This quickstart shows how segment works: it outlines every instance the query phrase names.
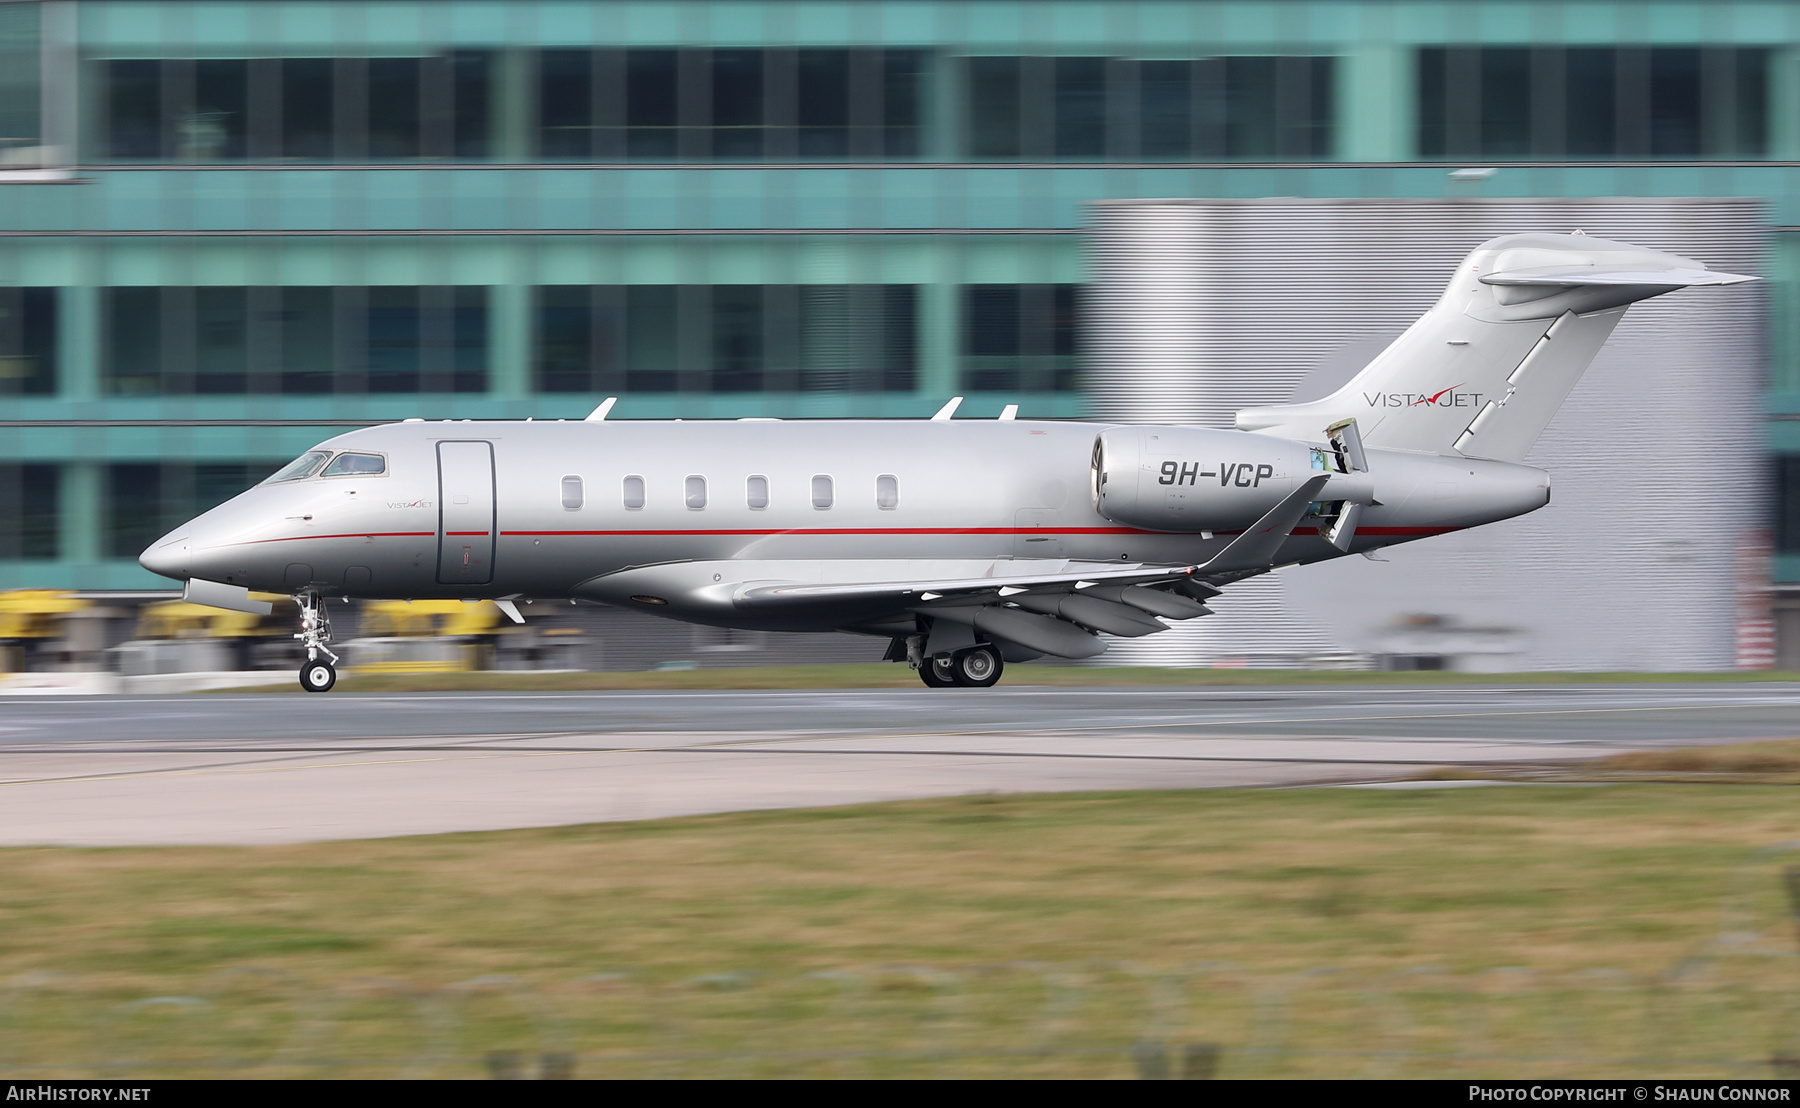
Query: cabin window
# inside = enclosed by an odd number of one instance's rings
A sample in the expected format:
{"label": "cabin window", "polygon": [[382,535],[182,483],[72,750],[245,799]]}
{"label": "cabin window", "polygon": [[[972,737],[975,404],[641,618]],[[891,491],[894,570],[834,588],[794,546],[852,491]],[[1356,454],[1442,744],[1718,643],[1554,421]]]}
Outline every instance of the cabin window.
{"label": "cabin window", "polygon": [[746,479],[746,501],[748,508],[757,510],[764,509],[769,505],[769,489],[767,477],[762,475],[752,475]]}
{"label": "cabin window", "polygon": [[691,510],[698,510],[706,508],[707,498],[706,481],[703,476],[691,475],[686,478],[685,487],[685,506]]}
{"label": "cabin window", "polygon": [[561,501],[563,509],[573,511],[582,508],[584,501],[583,479],[577,475],[569,475],[563,477],[561,481]]}
{"label": "cabin window", "polygon": [[368,476],[382,475],[386,473],[386,459],[383,455],[367,453],[341,453],[323,471],[322,476],[328,477],[349,475]]}
{"label": "cabin window", "polygon": [[897,508],[899,495],[897,476],[889,474],[878,475],[876,487],[878,509],[891,510]]}
{"label": "cabin window", "polygon": [[815,509],[830,509],[833,504],[833,479],[828,475],[815,475],[812,479],[812,504]]}
{"label": "cabin window", "polygon": [[629,510],[637,510],[643,508],[645,501],[645,492],[644,479],[637,475],[625,476],[623,483],[623,506]]}

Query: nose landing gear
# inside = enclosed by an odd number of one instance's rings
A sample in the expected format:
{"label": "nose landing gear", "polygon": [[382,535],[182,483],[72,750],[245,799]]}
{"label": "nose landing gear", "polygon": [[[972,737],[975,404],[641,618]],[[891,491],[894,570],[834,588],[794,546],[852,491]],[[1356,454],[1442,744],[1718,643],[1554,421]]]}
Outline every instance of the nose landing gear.
{"label": "nose landing gear", "polygon": [[294,636],[307,651],[307,661],[300,667],[299,678],[302,688],[309,692],[327,692],[334,686],[337,678],[335,666],[340,658],[325,645],[331,638],[330,623],[323,598],[311,593],[295,596],[294,600],[301,609],[301,631]]}

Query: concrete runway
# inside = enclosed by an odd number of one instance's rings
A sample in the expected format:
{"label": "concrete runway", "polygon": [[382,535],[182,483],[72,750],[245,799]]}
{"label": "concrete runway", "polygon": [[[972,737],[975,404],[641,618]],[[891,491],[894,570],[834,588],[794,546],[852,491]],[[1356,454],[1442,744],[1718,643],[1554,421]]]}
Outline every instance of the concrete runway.
{"label": "concrete runway", "polygon": [[1593,757],[1628,749],[1787,737],[1800,734],[1800,684],[1647,685],[1316,687],[892,690],[46,697],[10,699],[0,715],[0,845],[253,844],[507,828],[973,793],[1366,782],[1405,778],[1427,767]]}

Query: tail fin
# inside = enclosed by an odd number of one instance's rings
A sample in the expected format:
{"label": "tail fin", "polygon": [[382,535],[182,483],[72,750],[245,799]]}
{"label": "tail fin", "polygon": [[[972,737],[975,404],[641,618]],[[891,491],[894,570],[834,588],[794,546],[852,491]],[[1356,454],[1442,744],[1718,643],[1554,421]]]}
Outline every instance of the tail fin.
{"label": "tail fin", "polygon": [[1356,417],[1367,446],[1521,462],[1632,303],[1688,286],[1735,284],[1757,278],[1710,271],[1691,259],[1577,234],[1521,234],[1494,239],[1475,249],[1461,264],[1439,302],[1342,388],[1322,400],[1239,411],[1238,428],[1318,441],[1329,424]]}

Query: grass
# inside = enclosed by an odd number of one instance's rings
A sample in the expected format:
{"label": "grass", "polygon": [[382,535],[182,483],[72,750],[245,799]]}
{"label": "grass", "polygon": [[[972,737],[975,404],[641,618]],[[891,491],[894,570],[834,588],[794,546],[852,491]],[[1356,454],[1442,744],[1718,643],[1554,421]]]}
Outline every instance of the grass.
{"label": "grass", "polygon": [[[515,691],[869,688],[920,687],[917,675],[904,665],[882,663],[625,672],[550,672],[484,671],[432,674],[343,674],[336,689],[344,692]],[[1020,665],[1009,668],[1001,683],[1008,686],[1160,686],[1183,687],[1340,684],[1351,685],[1396,685],[1543,684],[1800,681],[1800,673],[1767,671],[1482,674],[1432,671],[1394,672]],[[230,691],[290,691],[285,684]]]}
{"label": "grass", "polygon": [[533,830],[255,848],[5,849],[0,862],[0,1073],[37,1075],[283,1074],[471,1076],[571,1053],[580,1074],[965,1074],[1126,1076],[1143,1069],[1217,1066],[1220,1075],[1768,1075],[1768,1059],[1800,1054],[1800,969],[1782,890],[1783,854],[1756,851],[1800,836],[1800,805],[1792,788],[1741,784],[1523,788],[1222,790],[979,797]]}
{"label": "grass", "polygon": [[1506,765],[1470,770],[1446,767],[1420,775],[1426,780],[1450,780],[1467,779],[1548,782],[1752,783],[1780,785],[1800,785],[1800,738],[1740,744],[1634,751],[1592,760]]}

